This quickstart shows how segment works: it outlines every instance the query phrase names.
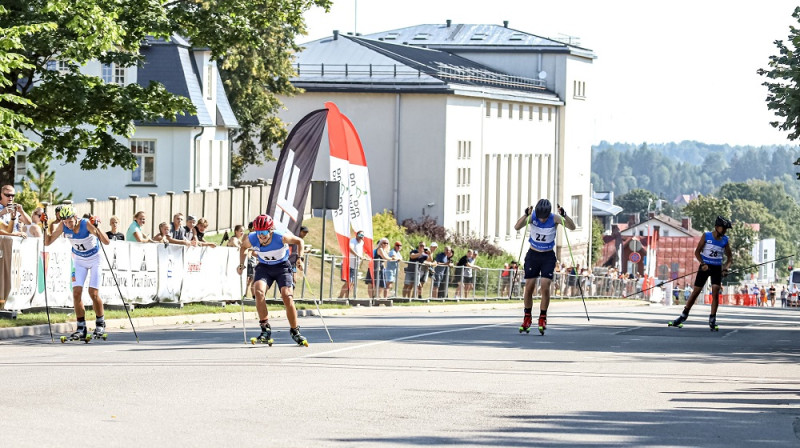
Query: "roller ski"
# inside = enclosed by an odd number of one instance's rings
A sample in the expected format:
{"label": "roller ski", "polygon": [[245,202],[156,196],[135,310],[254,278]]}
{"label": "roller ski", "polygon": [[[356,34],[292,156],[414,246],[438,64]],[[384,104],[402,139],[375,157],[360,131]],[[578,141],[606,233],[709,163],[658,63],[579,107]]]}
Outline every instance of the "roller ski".
{"label": "roller ski", "polygon": [[262,328],[262,332],[258,337],[254,337],[250,339],[251,344],[255,345],[257,343],[267,344],[268,346],[272,346],[274,341],[271,335],[271,330],[270,326],[265,328]]}
{"label": "roller ski", "polygon": [[683,328],[683,323],[687,318],[687,316],[681,315],[676,319],[668,322],[668,327],[674,327]]}
{"label": "roller ski", "polygon": [[526,334],[530,332],[530,328],[532,324],[532,318],[531,314],[525,314],[524,317],[522,325],[519,328],[519,333],[521,333],[525,332]]}
{"label": "roller ski", "polygon": [[295,342],[300,346],[308,347],[309,345],[306,338],[300,334],[299,329],[299,325],[298,327],[290,329],[291,336],[294,341]]}
{"label": "roller ski", "polygon": [[540,335],[544,335],[546,328],[547,319],[546,316],[540,315],[538,321],[538,329],[540,333]]}
{"label": "roller ski", "polygon": [[91,335],[93,339],[98,339],[107,340],[108,335],[107,335],[104,323],[96,326],[96,327]]}
{"label": "roller ski", "polygon": [[92,339],[92,335],[87,334],[86,327],[81,327],[74,332],[68,336],[61,336],[60,339],[61,342],[64,343],[68,341],[83,341],[88,344]]}
{"label": "roller ski", "polygon": [[716,325],[716,322],[715,318],[710,318],[709,321],[709,325],[710,331],[719,331],[719,327],[720,326]]}

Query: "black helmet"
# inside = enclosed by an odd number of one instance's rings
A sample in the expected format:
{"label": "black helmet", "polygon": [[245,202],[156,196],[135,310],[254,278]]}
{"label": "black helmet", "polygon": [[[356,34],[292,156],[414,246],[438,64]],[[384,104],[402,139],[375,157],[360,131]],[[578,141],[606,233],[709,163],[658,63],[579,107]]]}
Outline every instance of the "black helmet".
{"label": "black helmet", "polygon": [[535,214],[538,220],[549,218],[552,208],[550,201],[547,199],[540,199],[537,203],[535,209]]}
{"label": "black helmet", "polygon": [[719,226],[728,229],[732,228],[732,224],[730,220],[727,219],[720,216],[717,216],[716,220],[715,221],[715,226]]}

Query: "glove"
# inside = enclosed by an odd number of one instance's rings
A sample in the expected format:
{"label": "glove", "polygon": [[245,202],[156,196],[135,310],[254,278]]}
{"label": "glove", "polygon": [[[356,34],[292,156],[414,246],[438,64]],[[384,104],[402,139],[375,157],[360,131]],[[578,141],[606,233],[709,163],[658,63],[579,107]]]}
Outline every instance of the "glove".
{"label": "glove", "polygon": [[46,225],[48,221],[48,217],[46,213],[43,212],[41,215],[40,220]]}
{"label": "glove", "polygon": [[561,207],[558,203],[557,206],[557,210],[559,214],[563,217],[567,217],[566,213],[563,207]]}
{"label": "glove", "polygon": [[101,221],[100,221],[99,217],[95,215],[90,217],[89,220],[93,226],[98,227]]}
{"label": "glove", "polygon": [[526,216],[530,216],[534,208],[533,206],[530,206],[525,209],[525,214]]}

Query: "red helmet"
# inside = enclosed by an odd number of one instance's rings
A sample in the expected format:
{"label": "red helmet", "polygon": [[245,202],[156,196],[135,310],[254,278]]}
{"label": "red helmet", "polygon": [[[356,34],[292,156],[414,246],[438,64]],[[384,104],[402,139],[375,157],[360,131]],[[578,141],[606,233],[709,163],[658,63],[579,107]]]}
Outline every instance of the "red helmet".
{"label": "red helmet", "polygon": [[274,223],[272,218],[269,215],[263,214],[256,217],[253,222],[253,231],[268,231],[274,229]]}

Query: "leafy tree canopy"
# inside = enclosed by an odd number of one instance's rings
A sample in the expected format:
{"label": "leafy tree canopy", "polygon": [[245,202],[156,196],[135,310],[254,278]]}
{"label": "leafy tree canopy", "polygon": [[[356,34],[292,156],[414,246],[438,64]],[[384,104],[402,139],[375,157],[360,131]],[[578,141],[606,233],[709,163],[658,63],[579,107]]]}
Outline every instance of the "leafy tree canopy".
{"label": "leafy tree canopy", "polygon": [[649,208],[651,212],[655,210],[658,197],[653,193],[644,189],[633,189],[627,193],[615,198],[615,204],[623,208],[625,214],[639,214],[642,221],[647,219],[647,212]]}
{"label": "leafy tree canopy", "polygon": [[[194,46],[208,47],[219,64],[226,88],[230,91],[232,107],[242,127],[236,138],[241,142],[258,142],[265,150],[261,154],[254,145],[243,144],[243,151],[234,162],[240,173],[246,159],[257,163],[271,156],[270,148],[285,136],[285,128],[274,116],[280,105],[274,95],[295,93],[290,83],[292,54],[298,50],[294,43],[295,36],[305,32],[302,12],[313,6],[329,7],[330,0],[120,0],[111,2],[103,0],[8,0],[3,2],[6,13],[0,13],[0,137],[11,135],[13,140],[0,139],[0,165],[24,145],[32,147],[31,159],[62,159],[68,162],[79,161],[83,170],[119,166],[129,169],[135,168],[136,160],[127,147],[116,140],[115,136],[130,137],[134,131],[134,121],[152,122],[160,118],[174,119],[178,113],[194,114],[195,110],[188,99],[171,94],[160,83],[117,85],[81,73],[80,67],[92,60],[124,67],[134,67],[142,62],[141,47],[148,36],[167,38],[175,34],[188,38]],[[21,130],[31,130],[39,144],[22,141]]]}
{"label": "leafy tree canopy", "polygon": [[684,215],[688,216],[692,219],[693,227],[700,230],[704,229],[708,230],[712,229],[717,216],[727,217],[731,217],[731,203],[728,199],[722,198],[716,198],[712,196],[701,196],[689,202],[683,209]]}
{"label": "leafy tree canopy", "polygon": [[[788,136],[789,140],[796,140],[800,135],[800,86],[800,61],[798,57],[800,53],[800,28],[790,25],[790,31],[786,42],[778,39],[774,42],[778,50],[778,55],[774,55],[769,58],[768,68],[756,70],[758,74],[767,78],[763,85],[768,88],[767,105],[768,109],[773,111],[778,118],[776,121],[770,123],[773,127],[789,132]],[[796,7],[791,16],[800,23],[800,7]]]}

